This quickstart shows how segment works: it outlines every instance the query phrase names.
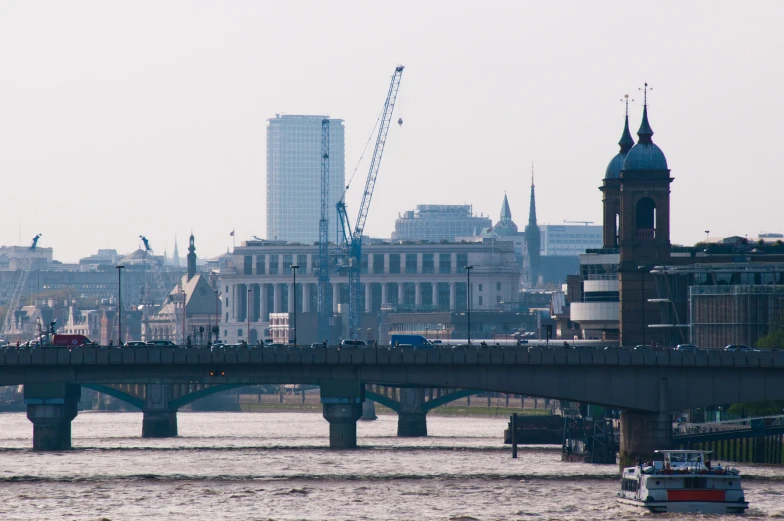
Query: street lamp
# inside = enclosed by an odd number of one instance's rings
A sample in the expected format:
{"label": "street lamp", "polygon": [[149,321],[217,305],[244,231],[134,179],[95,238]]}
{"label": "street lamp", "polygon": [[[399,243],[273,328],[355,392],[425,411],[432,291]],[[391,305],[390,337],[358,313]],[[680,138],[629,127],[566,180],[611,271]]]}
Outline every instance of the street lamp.
{"label": "street lamp", "polygon": [[118,271],[118,346],[122,346],[122,311],[121,288],[121,276],[122,270],[126,267],[123,265],[117,265],[116,268]]}
{"label": "street lamp", "polygon": [[291,265],[290,267],[293,273],[293,307],[294,311],[293,318],[293,343],[296,347],[297,343],[297,326],[296,322],[297,314],[297,307],[296,274],[298,268],[299,270],[299,265]]}
{"label": "street lamp", "polygon": [[706,245],[706,247],[709,241],[709,230],[705,230],[706,236],[706,242],[705,240]]}
{"label": "street lamp", "polygon": [[463,266],[467,274],[467,286],[466,290],[467,296],[467,324],[468,328],[467,337],[467,342],[469,346],[471,342],[470,329],[471,325],[470,321],[471,299],[470,271],[474,266]]}
{"label": "street lamp", "polygon": [[645,285],[644,287],[645,272],[646,266],[638,266],[638,270],[640,271],[641,275],[641,285],[642,307],[642,345],[646,345],[645,340],[646,325],[645,320]]}

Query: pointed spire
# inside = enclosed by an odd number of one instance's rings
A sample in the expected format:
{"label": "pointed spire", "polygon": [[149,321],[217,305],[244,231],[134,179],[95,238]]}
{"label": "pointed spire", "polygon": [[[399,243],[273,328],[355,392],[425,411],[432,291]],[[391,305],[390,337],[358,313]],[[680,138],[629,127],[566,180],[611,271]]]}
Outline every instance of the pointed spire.
{"label": "pointed spire", "polygon": [[512,219],[511,212],[508,201],[507,196],[505,192],[500,215],[500,221],[511,221]]}
{"label": "pointed spire", "polygon": [[647,92],[652,89],[649,88],[647,82],[644,85],[644,89],[642,89],[644,93],[644,108],[642,121],[639,129],[637,133],[640,143],[652,143],[652,137],[654,133],[650,125],[648,120],[647,109]]}
{"label": "pointed spire", "polygon": [[629,113],[628,109],[629,103],[629,96],[627,93],[621,101],[625,101],[625,122],[623,132],[620,140],[618,143],[620,147],[620,152],[625,155],[634,145],[634,141],[630,132],[629,127]]}
{"label": "pointed spire", "polygon": [[534,170],[534,165],[532,161],[532,169],[531,176],[532,174],[531,185],[530,197],[529,214],[529,219],[528,226],[536,226],[537,224],[536,212],[535,195]]}

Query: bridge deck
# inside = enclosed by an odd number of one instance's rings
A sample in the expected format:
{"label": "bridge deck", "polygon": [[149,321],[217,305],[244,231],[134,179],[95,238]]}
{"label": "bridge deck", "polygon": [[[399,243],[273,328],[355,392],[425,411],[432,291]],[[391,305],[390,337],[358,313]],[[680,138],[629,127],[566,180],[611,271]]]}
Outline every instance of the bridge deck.
{"label": "bridge deck", "polygon": [[31,349],[21,348],[0,348],[0,366],[65,366],[143,364],[207,365],[264,364],[407,365],[564,365],[717,367],[784,368],[784,351],[766,350],[755,352],[727,352],[720,350],[708,350],[688,352],[670,350],[652,351],[636,351],[629,349],[606,350],[598,348],[583,348],[579,349],[524,347],[470,347],[421,349],[401,347],[358,348],[354,347],[261,347],[239,348],[151,347],[96,347],[60,348],[48,347]]}

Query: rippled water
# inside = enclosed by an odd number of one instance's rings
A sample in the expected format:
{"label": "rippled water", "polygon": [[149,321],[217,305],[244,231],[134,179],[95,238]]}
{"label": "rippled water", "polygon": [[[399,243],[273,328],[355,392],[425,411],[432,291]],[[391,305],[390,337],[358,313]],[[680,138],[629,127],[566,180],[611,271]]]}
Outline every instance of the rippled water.
{"label": "rippled water", "polygon": [[[179,413],[179,439],[141,440],[141,413],[82,412],[73,423],[73,451],[60,453],[34,453],[30,450],[32,426],[23,413],[0,413],[0,520],[201,520],[468,520],[637,519],[641,514],[618,507],[613,499],[618,486],[617,467],[560,462],[558,450],[525,446],[517,460],[510,459],[510,449],[501,443],[505,420],[428,417],[429,438],[400,439],[396,437],[396,416],[381,416],[378,421],[358,423],[358,451],[328,451],[328,425],[318,413]],[[743,465],[751,511],[745,518],[784,518],[784,468]],[[664,515],[656,518],[685,520],[686,516]]]}

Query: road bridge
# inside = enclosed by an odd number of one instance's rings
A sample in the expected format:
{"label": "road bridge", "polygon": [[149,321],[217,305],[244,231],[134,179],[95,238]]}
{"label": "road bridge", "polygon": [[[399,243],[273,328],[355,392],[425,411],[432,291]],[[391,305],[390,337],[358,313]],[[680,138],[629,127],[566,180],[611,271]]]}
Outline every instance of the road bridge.
{"label": "road bridge", "polygon": [[[405,348],[311,347],[287,347],[217,348],[143,347],[103,348],[98,347],[21,349],[0,349],[0,385],[25,385],[28,414],[36,429],[57,423],[53,418],[60,414],[62,436],[70,435],[72,388],[81,384],[192,384],[239,385],[302,383],[320,384],[325,418],[330,422],[330,446],[337,448],[356,445],[356,424],[366,395],[365,384],[412,388],[447,388],[492,391],[592,403],[622,410],[621,461],[651,456],[653,450],[672,445],[671,411],[726,404],[784,399],[784,352],[664,351],[636,351],[628,349],[512,347]],[[64,446],[60,440],[50,446]],[[37,448],[49,448],[42,441]]]}

